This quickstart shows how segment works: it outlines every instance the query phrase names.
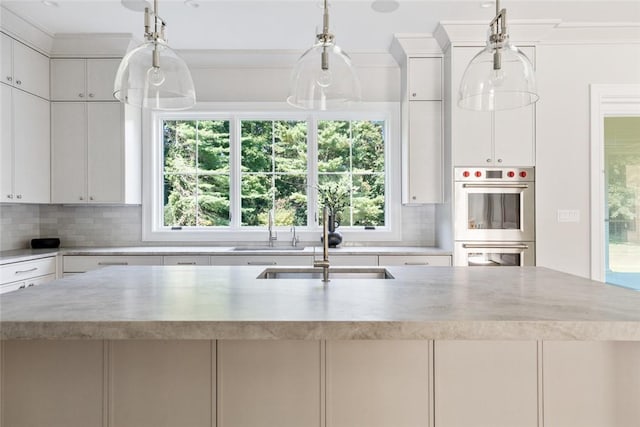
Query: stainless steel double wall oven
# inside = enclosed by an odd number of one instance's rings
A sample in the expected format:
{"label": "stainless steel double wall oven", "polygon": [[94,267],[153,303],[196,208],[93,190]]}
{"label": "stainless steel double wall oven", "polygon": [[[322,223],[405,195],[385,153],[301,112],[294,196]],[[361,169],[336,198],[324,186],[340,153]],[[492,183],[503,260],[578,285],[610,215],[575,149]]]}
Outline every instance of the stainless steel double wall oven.
{"label": "stainless steel double wall oven", "polygon": [[454,191],[454,235],[455,239],[454,258],[454,265],[465,266],[512,266],[535,265],[535,219],[534,215],[535,173],[534,168],[522,168],[510,167],[488,168],[464,167],[454,169],[455,186]]}

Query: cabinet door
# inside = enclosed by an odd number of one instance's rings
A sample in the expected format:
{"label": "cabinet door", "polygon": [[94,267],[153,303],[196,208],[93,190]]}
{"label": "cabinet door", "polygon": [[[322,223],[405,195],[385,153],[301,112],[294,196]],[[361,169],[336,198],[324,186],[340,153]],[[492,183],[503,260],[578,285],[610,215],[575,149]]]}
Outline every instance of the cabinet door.
{"label": "cabinet door", "polygon": [[408,58],[409,101],[420,100],[442,100],[442,58],[423,58],[412,57]]}
{"label": "cabinet door", "polygon": [[8,84],[13,84],[13,69],[12,46],[13,40],[8,36],[3,33],[0,33],[0,60],[0,74],[1,82]]}
{"label": "cabinet door", "polygon": [[50,203],[50,106],[49,102],[41,98],[19,90],[14,90],[14,190],[17,201],[28,203]]}
{"label": "cabinet door", "polygon": [[120,63],[120,59],[87,59],[87,94],[88,100],[105,101],[114,101],[113,91],[115,78]]}
{"label": "cabinet door", "polygon": [[580,426],[585,427],[614,426],[619,427],[635,427],[640,426],[640,342],[580,342],[576,341],[556,342],[543,342],[544,427]]}
{"label": "cabinet door", "polygon": [[452,52],[452,68],[451,72],[452,94],[451,106],[452,110],[452,127],[451,131],[454,166],[485,166],[493,164],[493,113],[465,110],[457,106],[460,83],[467,66],[473,57],[483,49],[479,47],[453,47]]}
{"label": "cabinet door", "polygon": [[98,102],[96,103],[87,103],[88,131],[87,167],[89,203],[124,203],[124,158],[123,106],[118,102]]}
{"label": "cabinet door", "polygon": [[54,341],[27,340],[23,341],[4,341],[3,346],[3,365],[2,388],[3,412],[2,416],[3,426],[91,427],[103,427],[104,392],[105,388],[103,379],[104,369],[104,355],[103,342],[99,340],[82,340]]}
{"label": "cabinet door", "polygon": [[349,341],[326,341],[326,427],[351,427],[356,426],[379,427],[412,427],[429,425],[429,341],[365,341],[351,340]]}
{"label": "cabinet door", "polygon": [[411,101],[409,105],[409,141],[404,154],[406,169],[404,173],[405,177],[404,203],[440,203],[443,199],[443,152],[442,129],[442,103],[438,101]]}
{"label": "cabinet door", "polygon": [[[508,110],[494,112],[494,164],[498,165],[517,166],[535,166],[535,103],[526,107]],[[524,47],[522,49],[529,59],[534,61],[534,47]]]}
{"label": "cabinet door", "polygon": [[504,427],[538,427],[538,396],[537,343],[533,341],[512,341],[508,342],[488,341],[436,341],[434,345],[434,367],[435,425],[439,427],[474,427],[481,426]]}
{"label": "cabinet door", "polygon": [[0,177],[0,202],[12,202],[14,197],[13,190],[13,118],[13,89],[9,86],[0,83],[0,98],[1,102],[0,115]]}
{"label": "cabinet door", "polygon": [[86,61],[83,59],[51,59],[51,101],[81,101],[85,100],[85,87]]}
{"label": "cabinet door", "polygon": [[51,106],[51,116],[52,124],[51,128],[52,148],[52,203],[86,203],[86,103],[53,102]]}
{"label": "cabinet door", "polygon": [[182,341],[164,340],[141,341],[133,340],[117,340],[111,342],[111,377],[109,427],[149,427],[172,426],[210,427],[213,412],[215,383],[213,369],[215,361],[211,342],[202,340],[186,340]]}
{"label": "cabinet door", "polygon": [[49,58],[19,42],[14,41],[13,46],[13,82],[16,87],[43,98],[49,99]]}
{"label": "cabinet door", "polygon": [[296,427],[321,425],[321,374],[320,341],[235,340],[218,340],[218,375],[218,412],[217,427],[261,426]]}

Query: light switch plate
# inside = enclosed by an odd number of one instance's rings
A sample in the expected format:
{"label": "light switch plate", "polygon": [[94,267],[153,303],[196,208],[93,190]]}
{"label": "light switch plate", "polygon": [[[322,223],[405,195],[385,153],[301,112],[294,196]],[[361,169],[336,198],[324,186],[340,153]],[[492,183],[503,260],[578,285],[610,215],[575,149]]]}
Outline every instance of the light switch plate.
{"label": "light switch plate", "polygon": [[578,210],[558,210],[557,213],[557,221],[560,223],[567,222],[571,222],[576,223],[580,222],[580,211]]}

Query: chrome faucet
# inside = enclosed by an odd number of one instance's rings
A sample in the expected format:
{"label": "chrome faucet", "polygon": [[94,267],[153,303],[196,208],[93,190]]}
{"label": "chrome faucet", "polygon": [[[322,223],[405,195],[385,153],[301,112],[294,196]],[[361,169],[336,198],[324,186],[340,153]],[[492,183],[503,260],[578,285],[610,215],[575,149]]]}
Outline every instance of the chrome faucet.
{"label": "chrome faucet", "polygon": [[323,271],[323,282],[329,282],[329,270],[330,262],[329,264],[328,245],[328,210],[327,206],[324,206],[322,215],[323,227],[323,260],[314,260],[313,267],[322,267]]}
{"label": "chrome faucet", "polygon": [[273,241],[277,240],[277,233],[273,231],[274,219],[274,214],[273,209],[269,211],[268,216],[268,233],[269,231],[268,243],[269,247],[274,245]]}
{"label": "chrome faucet", "polygon": [[298,236],[296,234],[296,230],[295,225],[292,225],[291,228],[292,238],[291,245],[294,247],[296,247],[299,240]]}

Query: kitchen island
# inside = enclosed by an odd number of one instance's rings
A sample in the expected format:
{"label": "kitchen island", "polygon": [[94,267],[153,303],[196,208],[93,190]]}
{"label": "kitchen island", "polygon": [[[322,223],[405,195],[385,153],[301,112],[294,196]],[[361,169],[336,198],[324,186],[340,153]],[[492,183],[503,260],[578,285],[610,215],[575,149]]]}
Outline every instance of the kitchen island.
{"label": "kitchen island", "polygon": [[2,427],[15,425],[116,426],[188,425],[193,426],[317,426],[464,426],[468,425],[553,426],[637,426],[640,422],[640,293],[541,268],[386,267],[394,279],[335,278],[326,284],[317,279],[257,279],[265,267],[160,266],[156,267],[111,267],[55,281],[45,286],[2,295],[0,305],[2,360]]}

